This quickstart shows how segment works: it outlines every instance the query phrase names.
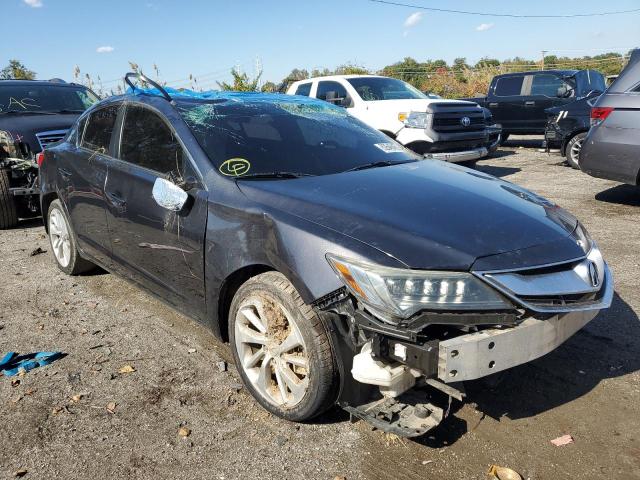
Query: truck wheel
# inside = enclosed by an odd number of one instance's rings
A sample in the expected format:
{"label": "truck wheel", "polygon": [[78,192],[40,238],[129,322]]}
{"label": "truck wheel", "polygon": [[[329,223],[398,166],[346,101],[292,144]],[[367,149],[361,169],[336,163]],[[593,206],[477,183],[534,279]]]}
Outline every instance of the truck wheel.
{"label": "truck wheel", "polygon": [[570,139],[565,148],[565,153],[566,159],[568,163],[571,167],[575,169],[579,169],[579,157],[583,142],[587,134],[585,131],[576,135]]}
{"label": "truck wheel", "polygon": [[305,304],[291,283],[280,272],[269,272],[253,277],[241,286],[233,298],[229,315],[229,335],[231,348],[238,371],[244,383],[253,396],[265,409],[278,416],[291,421],[304,421],[318,415],[335,403],[337,390],[337,366],[324,324],[311,306]]}
{"label": "truck wheel", "polygon": [[9,176],[7,170],[0,170],[0,229],[6,229],[11,228],[17,225],[18,221],[16,206],[15,201],[11,193],[10,189]]}
{"label": "truck wheel", "polygon": [[96,267],[93,263],[81,257],[77,248],[77,243],[73,230],[60,201],[54,199],[49,208],[47,217],[49,238],[52,252],[58,266],[63,272],[69,275],[76,275],[87,272]]}

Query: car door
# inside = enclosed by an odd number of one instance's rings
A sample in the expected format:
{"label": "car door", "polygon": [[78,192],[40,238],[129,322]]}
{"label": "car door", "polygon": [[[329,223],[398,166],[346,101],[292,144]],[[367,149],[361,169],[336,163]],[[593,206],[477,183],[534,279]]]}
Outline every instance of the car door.
{"label": "car door", "polygon": [[526,122],[525,107],[525,99],[523,90],[525,77],[522,75],[507,75],[509,76],[498,77],[492,86],[488,106],[492,113],[495,122],[501,124],[504,132],[508,133],[522,131]]}
{"label": "car door", "polygon": [[527,98],[525,104],[527,114],[526,119],[527,121],[526,128],[532,131],[544,132],[547,120],[545,109],[567,103],[568,99],[563,96],[559,96],[559,93],[566,92],[570,92],[570,86],[558,75],[554,73],[535,73],[527,76]]}
{"label": "car door", "polygon": [[111,243],[107,225],[106,209],[108,205],[104,190],[109,161],[112,156],[112,134],[121,104],[117,103],[104,106],[93,111],[79,123],[76,143],[69,146],[68,152],[59,156],[56,173],[61,198],[66,206],[73,229],[81,249],[93,257],[104,266],[110,267]]}
{"label": "car door", "polygon": [[[161,113],[144,104],[128,104],[120,120],[120,144],[117,158],[110,166],[105,192],[110,204],[108,219],[113,249],[114,268],[185,312],[198,318],[204,314],[204,254],[203,247],[207,215],[207,193],[198,178],[197,170],[173,129]],[[166,209],[157,204],[152,195],[154,184],[157,178],[185,179],[191,186],[186,188],[189,199],[183,211],[175,212]]]}

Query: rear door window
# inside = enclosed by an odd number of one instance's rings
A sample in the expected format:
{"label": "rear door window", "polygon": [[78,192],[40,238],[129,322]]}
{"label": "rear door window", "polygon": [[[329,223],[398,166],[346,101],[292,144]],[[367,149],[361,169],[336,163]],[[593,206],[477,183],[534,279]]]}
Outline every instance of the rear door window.
{"label": "rear door window", "polygon": [[81,146],[90,150],[103,154],[109,153],[109,147],[115,123],[120,105],[111,105],[106,107],[98,109],[90,114],[87,120]]}
{"label": "rear door window", "polygon": [[531,95],[540,95],[550,97],[557,97],[561,89],[568,91],[569,87],[565,81],[555,75],[549,74],[535,74],[532,80],[531,91]]}
{"label": "rear door window", "polygon": [[497,79],[495,88],[493,93],[497,96],[520,96],[524,79],[524,76],[512,76],[510,77],[502,77]]}
{"label": "rear door window", "polygon": [[123,127],[120,151],[120,159],[133,164],[164,174],[171,172],[181,173],[183,169],[184,157],[184,152],[181,145],[170,127],[158,114],[147,108],[137,105],[127,106]]}
{"label": "rear door window", "polygon": [[304,83],[297,86],[295,93],[297,95],[309,96],[310,94],[312,84],[313,83],[309,82],[308,83]]}

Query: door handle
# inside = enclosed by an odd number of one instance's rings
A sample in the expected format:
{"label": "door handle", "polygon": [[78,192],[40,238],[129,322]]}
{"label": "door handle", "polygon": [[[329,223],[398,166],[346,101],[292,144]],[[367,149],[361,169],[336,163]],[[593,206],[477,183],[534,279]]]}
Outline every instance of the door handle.
{"label": "door handle", "polygon": [[529,107],[530,106],[535,106],[535,101],[526,101],[525,104],[525,106]]}
{"label": "door handle", "polygon": [[105,195],[111,204],[117,208],[121,208],[125,206],[126,206],[126,200],[119,195],[119,194],[111,192],[105,190]]}
{"label": "door handle", "polygon": [[72,173],[62,168],[58,167],[58,172],[60,175],[64,180],[68,180],[72,175]]}
{"label": "door handle", "polygon": [[490,108],[491,107],[498,107],[498,103],[496,102],[492,102],[488,104]]}

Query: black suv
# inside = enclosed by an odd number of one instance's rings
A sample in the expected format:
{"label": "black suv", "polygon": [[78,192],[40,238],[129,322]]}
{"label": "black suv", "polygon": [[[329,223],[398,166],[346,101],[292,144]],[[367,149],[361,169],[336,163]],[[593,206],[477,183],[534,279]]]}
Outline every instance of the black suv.
{"label": "black suv", "polygon": [[69,275],[87,271],[96,264],[128,278],[204,324],[229,343],[240,376],[257,401],[274,414],[293,421],[309,420],[335,403],[379,428],[406,436],[417,436],[436,426],[449,411],[449,396],[463,398],[456,385],[525,363],[554,349],[612,303],[613,278],[596,244],[571,214],[525,189],[480,172],[441,161],[425,160],[335,105],[306,97],[252,93],[166,91],[157,86],[101,101],[80,118],[66,140],[45,151],[41,171],[41,201],[52,254],[60,269]]}
{"label": "black suv", "polygon": [[503,74],[493,78],[486,96],[468,99],[475,102],[491,111],[494,121],[502,126],[502,142],[511,134],[535,135],[544,133],[547,122],[547,109],[564,105],[597,92],[602,93],[605,89],[605,80],[602,74],[593,70],[545,70]]}
{"label": "black suv", "polygon": [[0,229],[6,229],[16,225],[19,217],[29,217],[38,213],[37,189],[38,167],[35,156],[49,145],[62,139],[66,134],[69,128],[84,110],[99,100],[96,94],[83,86],[75,84],[68,84],[61,80],[42,81],[20,80],[0,80]]}

